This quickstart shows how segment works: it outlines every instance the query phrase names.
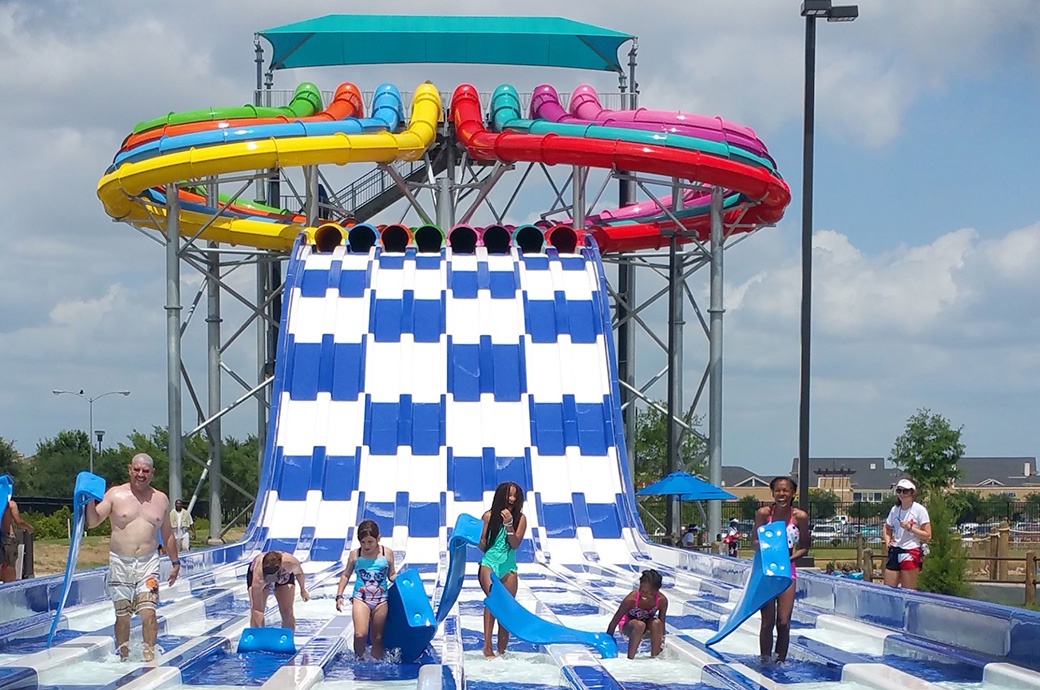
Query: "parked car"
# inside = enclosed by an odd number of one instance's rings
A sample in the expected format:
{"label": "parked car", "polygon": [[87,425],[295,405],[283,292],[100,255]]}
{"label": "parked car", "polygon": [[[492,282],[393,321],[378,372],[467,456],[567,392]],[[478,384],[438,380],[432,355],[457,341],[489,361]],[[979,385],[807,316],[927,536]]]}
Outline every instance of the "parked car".
{"label": "parked car", "polygon": [[882,543],[882,527],[879,525],[860,525],[858,528],[858,534],[863,536],[864,542],[870,544],[878,544]]}
{"label": "parked car", "polygon": [[812,528],[811,537],[813,543],[829,543],[835,539],[841,540],[845,536],[840,525],[834,524],[818,524]]}

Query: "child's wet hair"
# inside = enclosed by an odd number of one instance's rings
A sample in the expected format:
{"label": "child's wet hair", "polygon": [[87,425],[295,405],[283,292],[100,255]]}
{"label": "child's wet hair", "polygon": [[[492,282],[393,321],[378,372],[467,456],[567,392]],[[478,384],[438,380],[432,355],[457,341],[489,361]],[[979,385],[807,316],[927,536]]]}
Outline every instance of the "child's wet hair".
{"label": "child's wet hair", "polygon": [[357,525],[357,537],[358,541],[367,537],[380,538],[380,533],[378,525],[374,520],[366,519]]}
{"label": "child's wet hair", "polygon": [[784,481],[789,482],[792,492],[793,493],[797,492],[797,483],[792,477],[788,476],[778,476],[773,478],[770,482],[769,487],[771,492],[775,490],[775,486],[780,482]]}
{"label": "child's wet hair", "polygon": [[658,590],[662,587],[663,581],[662,575],[655,569],[649,569],[642,571],[639,582],[644,583],[656,590]]}

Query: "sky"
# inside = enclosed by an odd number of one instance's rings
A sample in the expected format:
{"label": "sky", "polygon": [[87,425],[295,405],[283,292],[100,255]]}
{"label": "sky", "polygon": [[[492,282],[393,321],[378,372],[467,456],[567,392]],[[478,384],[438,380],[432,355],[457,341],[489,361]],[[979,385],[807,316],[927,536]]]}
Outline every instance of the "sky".
{"label": "sky", "polygon": [[[811,455],[823,457],[885,457],[912,413],[926,407],[962,429],[968,456],[1037,456],[1040,446],[1040,177],[1034,160],[1040,152],[1040,15],[1029,0],[990,3],[959,0],[880,0],[862,4],[857,22],[817,25]],[[307,0],[161,4],[115,1],[8,0],[0,4],[0,369],[0,434],[25,455],[64,429],[86,429],[90,404],[72,395],[53,396],[53,389],[83,390],[88,398],[127,388],[131,396],[108,396],[93,403],[94,428],[106,429],[106,446],[166,424],[165,258],[156,238],[107,218],[96,196],[96,183],[134,123],[173,111],[250,103],[255,76],[252,35],[259,30],[330,13],[366,12],[369,4]],[[793,202],[777,226],[761,230],[726,253],[723,461],[765,474],[787,473],[798,448],[800,254],[805,24],[795,0],[702,0],[695,2],[577,0],[566,4],[567,17],[638,35],[640,103],[648,107],[716,115],[756,129],[791,188]],[[347,78],[366,91],[389,79],[406,92],[428,78],[445,92],[466,81],[488,90],[505,80],[524,92],[547,80],[564,93],[587,81],[603,91],[617,90],[614,76],[555,69],[411,65],[277,73],[278,88],[310,79],[328,91]],[[516,5],[456,0],[451,13],[558,15],[561,4],[539,0]],[[689,325],[684,396],[693,396],[707,346]],[[444,13],[443,2],[382,2],[386,14]],[[242,439],[256,423],[254,407],[229,415],[224,432]],[[694,294],[706,299],[707,279],[703,272],[690,282]],[[185,304],[199,283],[185,272]],[[240,392],[225,380],[225,403]]]}

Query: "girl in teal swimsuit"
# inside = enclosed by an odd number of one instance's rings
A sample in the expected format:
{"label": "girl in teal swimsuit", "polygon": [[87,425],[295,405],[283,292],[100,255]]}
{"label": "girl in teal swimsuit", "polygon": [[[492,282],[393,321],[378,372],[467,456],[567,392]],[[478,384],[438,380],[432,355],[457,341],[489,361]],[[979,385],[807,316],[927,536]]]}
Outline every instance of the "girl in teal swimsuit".
{"label": "girl in teal swimsuit", "polygon": [[388,610],[387,591],[395,576],[394,552],[380,545],[380,533],[378,525],[372,520],[363,520],[358,526],[356,532],[360,547],[350,552],[345,569],[341,575],[337,589],[336,604],[337,611],[343,611],[344,593],[353,572],[357,574],[353,592],[350,597],[354,627],[354,649],[356,658],[361,660],[366,649],[368,638],[371,637],[373,659],[382,659],[384,655],[383,636]]}
{"label": "girl in teal swimsuit", "polygon": [[[479,581],[485,594],[490,593],[491,581],[490,575],[493,571],[509,592],[515,596],[518,585],[516,551],[526,532],[527,521],[522,512],[524,497],[522,489],[514,482],[502,482],[496,489],[490,510],[484,513],[482,534],[479,547],[484,553],[478,572]],[[495,620],[490,610],[485,607],[484,616],[484,657],[493,659],[494,653],[491,643]],[[509,641],[509,632],[499,622],[498,651],[500,655],[506,652]]]}

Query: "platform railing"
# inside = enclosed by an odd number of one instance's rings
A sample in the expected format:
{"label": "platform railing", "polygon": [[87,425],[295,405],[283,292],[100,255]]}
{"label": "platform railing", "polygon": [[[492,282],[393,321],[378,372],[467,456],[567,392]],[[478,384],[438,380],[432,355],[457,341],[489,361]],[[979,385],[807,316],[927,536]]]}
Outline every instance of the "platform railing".
{"label": "platform railing", "polygon": [[[294,89],[274,89],[270,90],[262,90],[260,102],[263,106],[280,107],[288,105],[294,93]],[[628,94],[623,94],[619,92],[597,92],[601,105],[605,108],[613,110],[619,110],[627,107]],[[527,113],[533,96],[533,92],[519,92],[523,114]],[[365,107],[365,114],[370,113],[375,91],[362,91],[362,97]],[[566,88],[561,88],[559,93],[561,105],[567,109],[571,92]],[[407,110],[412,102],[413,91],[402,91],[402,98]],[[451,101],[452,92],[448,91],[440,92],[442,103],[446,109]],[[481,105],[486,105],[490,103],[492,92],[479,92]],[[326,105],[331,101],[334,95],[334,91],[322,90],[322,100]]]}

